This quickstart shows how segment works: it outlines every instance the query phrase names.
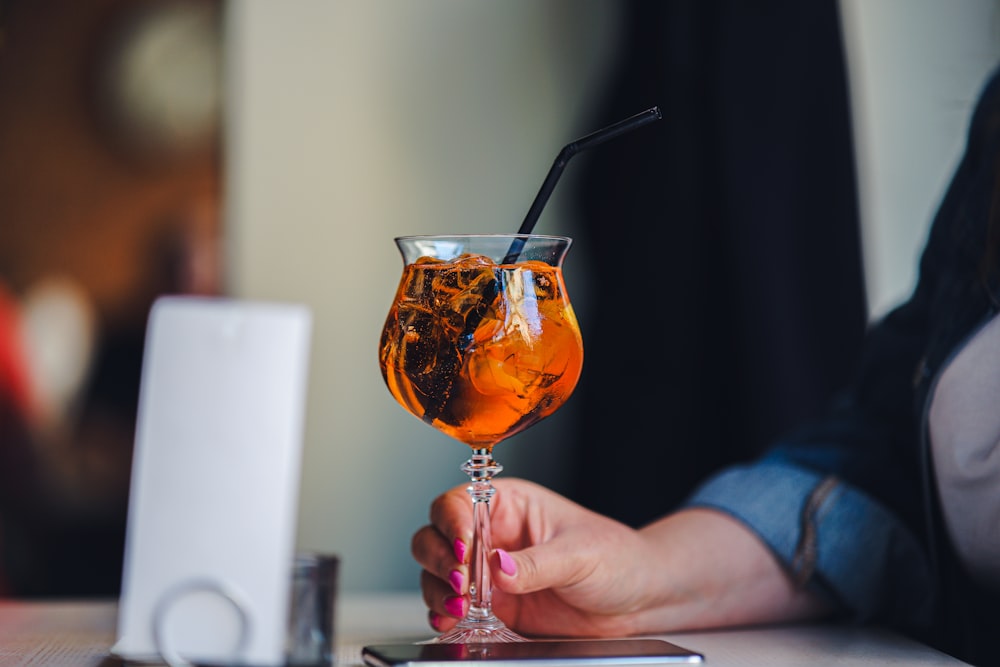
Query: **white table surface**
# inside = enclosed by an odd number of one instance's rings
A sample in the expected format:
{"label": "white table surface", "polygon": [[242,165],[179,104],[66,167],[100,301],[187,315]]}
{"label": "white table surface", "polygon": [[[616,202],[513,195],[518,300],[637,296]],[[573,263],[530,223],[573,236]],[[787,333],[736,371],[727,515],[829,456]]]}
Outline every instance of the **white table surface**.
{"label": "white table surface", "polygon": [[[771,667],[815,665],[831,666],[940,665],[959,665],[966,664],[925,646],[894,634],[876,629],[825,625],[804,625],[723,631],[668,634],[661,638],[705,654],[708,667]],[[114,602],[34,602],[0,601],[0,667],[29,666],[64,667],[101,667],[115,638],[116,606]],[[367,643],[398,641],[418,641],[432,637],[423,605],[416,593],[385,594],[345,595],[337,604],[337,663],[343,665],[360,665],[360,648]]]}

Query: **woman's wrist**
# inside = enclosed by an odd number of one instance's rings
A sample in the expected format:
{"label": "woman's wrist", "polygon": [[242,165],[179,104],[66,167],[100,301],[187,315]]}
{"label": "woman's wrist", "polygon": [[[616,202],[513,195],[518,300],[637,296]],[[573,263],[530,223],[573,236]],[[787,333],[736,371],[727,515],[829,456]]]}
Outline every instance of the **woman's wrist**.
{"label": "woman's wrist", "polygon": [[716,510],[696,508],[679,511],[643,528],[639,533],[646,544],[647,557],[655,559],[656,567],[643,567],[650,575],[644,587],[644,601],[629,623],[633,629],[630,635],[795,620],[817,617],[827,613],[827,607],[817,595],[795,587],[792,580],[768,549],[750,529],[732,517]]}

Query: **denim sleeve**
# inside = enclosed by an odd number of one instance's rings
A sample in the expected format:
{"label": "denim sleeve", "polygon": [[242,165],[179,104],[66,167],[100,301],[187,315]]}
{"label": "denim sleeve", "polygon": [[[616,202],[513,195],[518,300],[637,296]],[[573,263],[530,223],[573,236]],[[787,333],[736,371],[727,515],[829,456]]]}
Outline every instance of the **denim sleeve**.
{"label": "denim sleeve", "polygon": [[788,462],[763,460],[754,464],[729,468],[708,479],[688,500],[685,506],[710,508],[727,513],[743,523],[765,543],[794,580],[832,599],[851,618],[858,621],[878,620],[909,628],[925,628],[930,618],[932,601],[930,570],[925,552],[904,525],[877,501],[839,479]]}

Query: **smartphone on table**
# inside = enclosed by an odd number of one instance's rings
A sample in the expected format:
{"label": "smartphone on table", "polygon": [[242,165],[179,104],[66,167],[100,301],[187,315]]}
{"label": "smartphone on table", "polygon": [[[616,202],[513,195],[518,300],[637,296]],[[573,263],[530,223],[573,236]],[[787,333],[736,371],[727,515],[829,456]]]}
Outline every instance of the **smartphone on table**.
{"label": "smartphone on table", "polygon": [[547,667],[631,667],[649,665],[702,663],[704,659],[703,655],[660,639],[613,639],[609,640],[546,640],[505,643],[435,644],[376,644],[363,647],[362,655],[364,662],[371,667],[458,667],[464,664],[490,662],[489,667],[528,667],[532,663]]}

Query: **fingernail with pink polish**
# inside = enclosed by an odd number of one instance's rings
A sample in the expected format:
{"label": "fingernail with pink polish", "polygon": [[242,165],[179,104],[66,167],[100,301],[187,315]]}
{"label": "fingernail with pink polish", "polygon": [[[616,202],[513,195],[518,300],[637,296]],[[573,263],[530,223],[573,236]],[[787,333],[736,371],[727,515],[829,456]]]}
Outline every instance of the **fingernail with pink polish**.
{"label": "fingernail with pink polish", "polygon": [[497,549],[496,551],[498,555],[500,568],[502,572],[510,576],[514,576],[517,571],[516,564],[509,554],[504,549]]}
{"label": "fingernail with pink polish", "polygon": [[435,612],[431,611],[428,617],[429,623],[435,631],[440,631],[442,617]]}
{"label": "fingernail with pink polish", "polygon": [[458,537],[454,542],[453,547],[454,553],[457,560],[461,563],[465,562],[466,551],[466,547],[464,542]]}
{"label": "fingernail with pink polish", "polygon": [[453,596],[445,599],[445,608],[448,613],[454,617],[461,618],[464,614],[465,601],[463,597],[459,596]]}
{"label": "fingernail with pink polish", "polygon": [[453,589],[457,594],[461,595],[463,592],[464,576],[462,572],[458,570],[452,570],[448,576],[448,580]]}

